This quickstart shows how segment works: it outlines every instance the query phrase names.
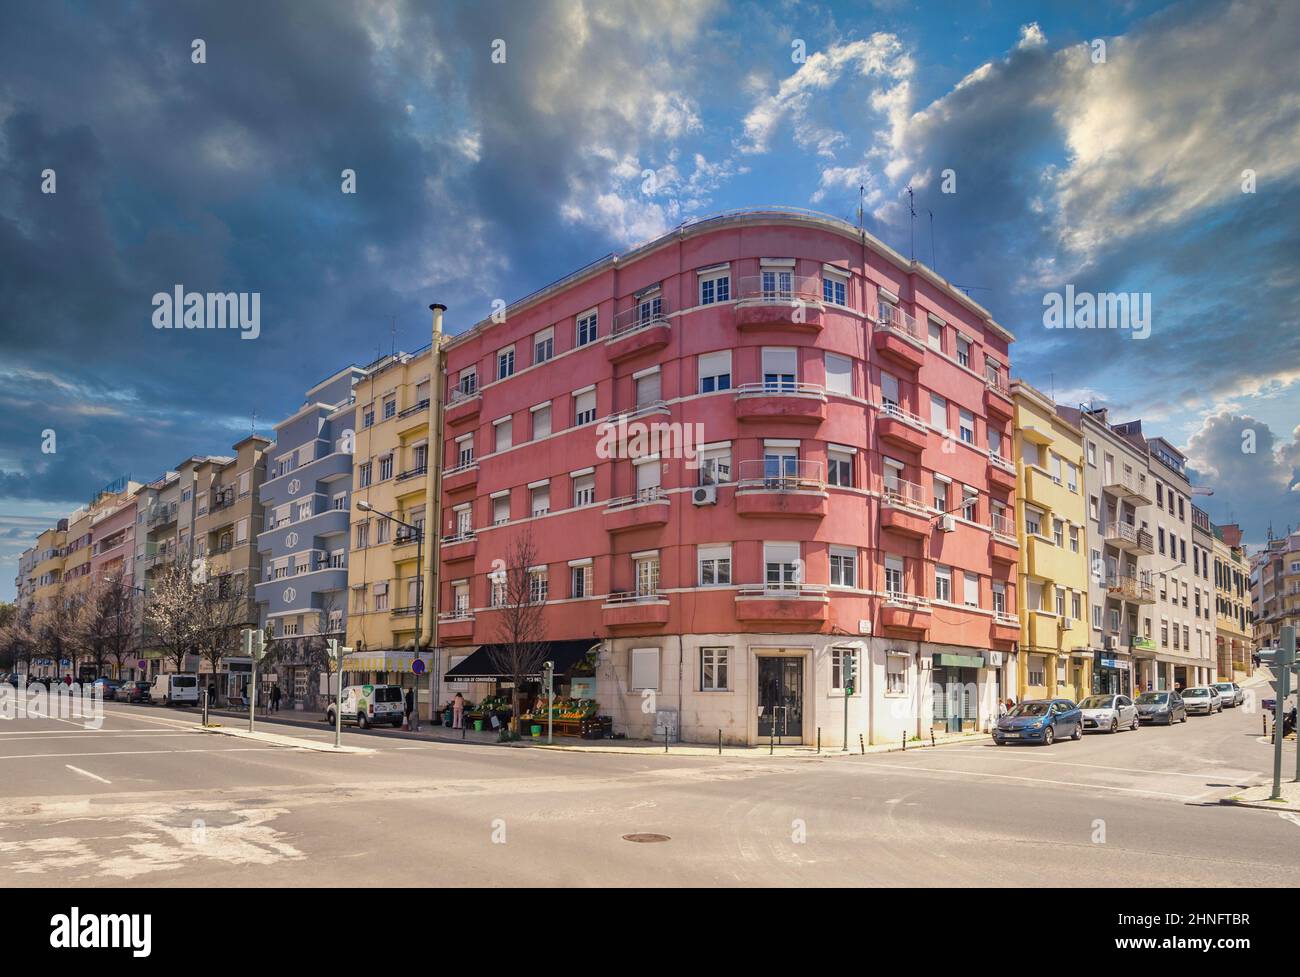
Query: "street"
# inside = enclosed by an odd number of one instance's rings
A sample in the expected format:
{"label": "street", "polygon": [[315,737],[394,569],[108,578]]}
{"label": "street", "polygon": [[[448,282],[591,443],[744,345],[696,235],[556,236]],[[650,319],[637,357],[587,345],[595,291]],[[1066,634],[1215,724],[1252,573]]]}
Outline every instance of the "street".
{"label": "street", "polygon": [[[93,731],[67,720],[26,720],[0,732],[0,871],[13,886],[322,885],[367,888],[422,885],[867,886],[1234,886],[1293,884],[1300,876],[1300,816],[1221,806],[1217,799],[1267,777],[1272,763],[1259,715],[1233,709],[1171,728],[1149,728],[1040,747],[996,747],[989,741],[888,754],[791,758],[593,754],[448,743],[415,743],[345,728],[344,745],[370,747],[373,753],[335,755],[200,732],[193,716],[154,707],[107,703],[103,728]],[[332,731],[259,722],[260,729],[324,743]],[[1285,779],[1294,775],[1294,745],[1285,744]],[[667,836],[667,840],[625,841],[637,834]]]}

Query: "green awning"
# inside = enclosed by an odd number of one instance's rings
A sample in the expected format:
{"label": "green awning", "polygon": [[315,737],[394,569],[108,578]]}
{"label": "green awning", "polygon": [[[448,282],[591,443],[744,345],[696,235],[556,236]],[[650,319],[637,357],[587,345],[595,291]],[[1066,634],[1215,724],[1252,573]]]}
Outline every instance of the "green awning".
{"label": "green awning", "polygon": [[984,659],[980,656],[973,656],[944,653],[934,655],[934,665],[977,669],[985,667]]}

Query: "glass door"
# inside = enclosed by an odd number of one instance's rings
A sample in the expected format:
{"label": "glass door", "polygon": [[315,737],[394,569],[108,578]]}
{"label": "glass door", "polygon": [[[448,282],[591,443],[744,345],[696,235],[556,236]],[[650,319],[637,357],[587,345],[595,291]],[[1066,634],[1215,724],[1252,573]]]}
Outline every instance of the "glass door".
{"label": "glass door", "polygon": [[780,741],[789,739],[802,743],[802,717],[803,657],[758,657],[758,735],[760,740],[776,739]]}

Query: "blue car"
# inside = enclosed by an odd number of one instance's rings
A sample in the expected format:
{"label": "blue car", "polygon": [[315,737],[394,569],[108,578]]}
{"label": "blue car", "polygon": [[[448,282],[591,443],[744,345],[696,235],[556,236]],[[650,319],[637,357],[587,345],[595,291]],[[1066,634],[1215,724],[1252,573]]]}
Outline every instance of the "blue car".
{"label": "blue car", "polygon": [[1081,739],[1083,732],[1083,712],[1074,702],[1065,699],[1039,700],[1025,700],[1013,707],[1008,714],[999,719],[992,733],[994,741],[999,746],[1015,742],[1031,742],[1049,745],[1056,740],[1068,737],[1075,740]]}

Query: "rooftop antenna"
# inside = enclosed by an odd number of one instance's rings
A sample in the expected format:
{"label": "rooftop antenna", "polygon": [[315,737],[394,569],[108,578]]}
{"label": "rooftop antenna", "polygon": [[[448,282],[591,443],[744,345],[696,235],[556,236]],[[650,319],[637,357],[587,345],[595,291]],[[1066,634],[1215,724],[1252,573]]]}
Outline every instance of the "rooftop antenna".
{"label": "rooftop antenna", "polygon": [[859,189],[859,200],[857,210],[857,219],[858,229],[861,237],[864,230],[864,207],[865,189],[864,185],[860,184]]}
{"label": "rooftop antenna", "polygon": [[390,314],[391,349],[391,353],[395,358],[396,348],[396,318],[395,314]]}
{"label": "rooftop antenna", "polygon": [[910,184],[905,190],[909,198],[910,225],[911,229],[910,246],[910,260],[915,261],[915,223],[916,211],[914,205],[914,193],[913,188]]}
{"label": "rooftop antenna", "polygon": [[927,208],[927,212],[929,215],[931,243],[931,269],[937,273],[937,265],[935,257],[934,219],[933,211]]}
{"label": "rooftop antenna", "polygon": [[257,415],[254,411],[251,416],[250,431],[251,436],[256,434],[256,427]]}

